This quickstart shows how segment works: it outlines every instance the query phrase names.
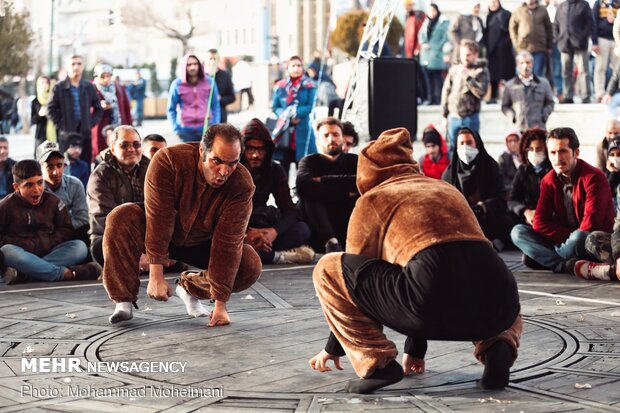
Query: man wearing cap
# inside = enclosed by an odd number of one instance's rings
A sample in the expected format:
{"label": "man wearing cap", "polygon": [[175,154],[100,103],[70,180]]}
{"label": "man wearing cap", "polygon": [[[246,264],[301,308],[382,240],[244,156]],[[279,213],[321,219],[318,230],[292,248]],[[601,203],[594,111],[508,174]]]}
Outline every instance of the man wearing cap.
{"label": "man wearing cap", "polygon": [[63,202],[67,209],[71,218],[72,225],[76,232],[76,238],[88,243],[88,235],[89,223],[88,210],[84,188],[80,180],[75,177],[65,174],[66,159],[60,150],[58,144],[50,141],[45,141],[38,146],[36,151],[37,159],[41,166],[45,186],[45,190],[54,194]]}
{"label": "man wearing cap", "polygon": [[553,93],[550,84],[546,78],[537,76],[533,72],[533,64],[534,60],[529,51],[522,51],[516,56],[517,75],[506,83],[502,103],[502,112],[519,130],[524,131],[529,128],[538,127],[545,129],[546,122],[548,118],[553,111],[554,107]]}
{"label": "man wearing cap", "polygon": [[83,148],[81,159],[90,164],[92,160],[92,149],[91,128],[100,121],[103,113],[99,98],[93,85],[87,81],[82,79],[83,69],[83,58],[78,55],[73,55],[68,59],[67,78],[57,83],[54,87],[48,106],[48,116],[54,123],[61,134],[59,138],[59,144],[61,151],[65,151],[68,145],[66,135],[71,132],[76,132],[81,135]]}
{"label": "man wearing cap", "polygon": [[[459,191],[449,184],[422,175],[413,156],[411,140],[406,128],[387,130],[375,141],[371,142],[360,152],[357,183],[361,195],[351,216],[346,253],[326,254],[313,270],[314,285],[331,332],[325,348],[309,361],[311,367],[322,372],[331,370],[326,363],[332,359],[337,369],[342,369],[339,358],[346,355],[359,378],[348,383],[347,391],[354,393],[368,393],[402,380],[403,374],[422,373],[425,367],[426,340],[474,341],[474,354],[485,366],[479,385],[486,389],[501,389],[508,384],[510,367],[516,358],[522,327],[518,293],[514,277],[486,239],[471,209]],[[407,336],[402,368],[395,359],[398,353],[394,344],[384,334],[383,325]]]}
{"label": "man wearing cap", "polygon": [[101,120],[92,129],[92,161],[102,151],[108,147],[107,138],[103,132],[104,128],[108,125],[115,127],[121,125],[132,125],[131,108],[127,92],[123,86],[118,82],[113,81],[113,67],[107,64],[100,63],[94,67],[94,78],[93,83],[103,109],[103,114]]}
{"label": "man wearing cap", "polygon": [[113,324],[133,318],[132,305],[136,303],[140,285],[138,264],[141,252],[145,251],[149,268],[148,296],[159,301],[167,301],[172,295],[172,288],[163,277],[163,264],[171,258],[182,260],[204,270],[196,273],[183,272],[175,292],[184,301],[188,314],[197,317],[209,314],[198,299],[210,299],[216,301],[209,326],[227,325],[231,322],[225,305],[232,293],[249,288],[258,278],[262,270],[260,259],[252,247],[243,243],[252,207],[252,197],[255,189],[251,176],[245,167],[239,164],[243,147],[240,131],[230,124],[215,124],[208,128],[201,142],[181,144],[159,150],[148,168],[145,185],[144,208],[130,202],[115,208],[107,218],[103,244],[105,262],[103,281],[109,296],[116,304],[115,310],[109,320]]}
{"label": "man wearing cap", "polygon": [[81,135],[75,133],[71,133],[67,135],[69,145],[65,152],[66,165],[65,174],[78,178],[83,185],[83,189],[86,190],[87,185],[90,174],[90,165],[81,159],[80,158],[82,151],[82,140]]}

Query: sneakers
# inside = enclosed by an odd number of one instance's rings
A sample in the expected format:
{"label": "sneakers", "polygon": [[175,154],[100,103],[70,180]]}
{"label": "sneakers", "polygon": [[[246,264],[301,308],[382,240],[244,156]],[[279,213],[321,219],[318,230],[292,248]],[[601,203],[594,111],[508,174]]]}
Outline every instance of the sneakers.
{"label": "sneakers", "polygon": [[303,244],[302,246],[295,248],[289,250],[281,251],[278,258],[274,263],[277,264],[307,264],[311,263],[313,259],[315,254],[314,250],[310,247]]}
{"label": "sneakers", "polygon": [[26,281],[28,279],[24,275],[18,272],[15,268],[11,267],[7,267],[3,275],[4,283],[7,285],[11,285],[21,283]]}
{"label": "sneakers", "polygon": [[325,245],[325,252],[326,254],[336,252],[342,252],[343,250],[341,244],[338,242],[328,241]]}
{"label": "sneakers", "polygon": [[133,318],[132,303],[128,302],[121,302],[116,304],[115,310],[113,314],[109,317],[109,321],[112,325],[123,321],[127,321]]}
{"label": "sneakers", "polygon": [[69,270],[72,271],[74,277],[72,280],[78,281],[89,280],[97,280],[102,273],[102,269],[100,265],[95,262],[90,262],[86,264],[69,267]]}
{"label": "sneakers", "polygon": [[195,317],[203,317],[208,315],[209,313],[207,310],[198,299],[190,295],[181,285],[177,285],[176,290],[176,295],[182,299],[185,305],[188,315]]}
{"label": "sneakers", "polygon": [[527,267],[534,270],[547,270],[549,269],[545,267],[540,264],[528,256],[524,254],[522,256],[522,263]]}
{"label": "sneakers", "polygon": [[612,278],[612,272],[614,272],[614,268],[612,265],[604,263],[597,263],[585,260],[577,260],[574,264],[573,271],[576,276],[586,280],[595,280],[610,281]]}

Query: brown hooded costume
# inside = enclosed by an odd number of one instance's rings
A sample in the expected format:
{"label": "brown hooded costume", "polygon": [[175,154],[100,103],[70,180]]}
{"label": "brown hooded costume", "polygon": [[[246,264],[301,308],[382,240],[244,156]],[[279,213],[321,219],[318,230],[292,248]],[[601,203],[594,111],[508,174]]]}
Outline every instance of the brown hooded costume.
{"label": "brown hooded costume", "polygon": [[239,164],[222,187],[214,188],[208,185],[202,169],[198,143],[186,143],[159,150],[150,162],[145,181],[145,197],[144,210],[139,204],[127,203],[116,208],[108,215],[103,242],[105,262],[103,273],[103,283],[111,299],[116,302],[136,302],[140,283],[139,276],[139,260],[141,252],[145,252],[149,263],[162,264],[169,258],[181,260],[201,268],[209,268],[196,275],[184,273],[179,284],[195,298],[228,301],[231,292],[247,289],[258,279],[262,270],[260,259],[252,247],[243,242],[252,207],[252,196],[255,188],[250,175],[246,168]]}
{"label": "brown hooded costume", "polygon": [[314,284],[332,333],[325,350],[336,357],[346,354],[359,377],[366,378],[393,361],[398,353],[393,342],[388,340],[382,330],[385,325],[408,336],[420,339],[476,341],[475,356],[484,363],[486,350],[499,340],[505,341],[512,351],[512,362],[516,358],[521,330],[520,309],[516,284],[513,276],[486,239],[471,209],[462,194],[451,185],[422,175],[413,154],[409,133],[403,128],[385,131],[377,141],[371,142],[361,151],[357,171],[357,186],[362,196],[357,202],[349,224],[346,253],[328,254],[319,261],[313,273]]}

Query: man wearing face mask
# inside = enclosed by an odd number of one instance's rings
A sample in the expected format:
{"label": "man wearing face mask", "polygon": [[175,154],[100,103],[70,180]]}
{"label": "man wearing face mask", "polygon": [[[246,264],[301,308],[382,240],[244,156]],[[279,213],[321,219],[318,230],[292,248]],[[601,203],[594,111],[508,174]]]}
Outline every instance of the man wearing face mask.
{"label": "man wearing face mask", "polygon": [[503,250],[508,242],[512,221],[508,215],[504,189],[499,167],[496,161],[487,153],[481,138],[478,133],[468,128],[462,128],[457,133],[456,144],[450,166],[443,172],[442,179],[453,185],[464,195],[473,211],[486,237],[492,242],[495,249],[499,251]]}
{"label": "man wearing face mask", "polygon": [[502,111],[506,116],[518,129],[523,130],[535,127],[545,128],[546,122],[554,108],[553,94],[549,82],[543,77],[539,77],[532,73],[533,65],[533,57],[528,51],[523,51],[518,54],[516,59],[517,65],[517,75],[506,84],[502,102]]}
{"label": "man wearing face mask", "polygon": [[620,136],[609,143],[608,152],[608,158],[605,173],[608,179],[612,193],[612,196],[615,197],[617,193],[617,188],[620,183]]}
{"label": "man wearing face mask", "polygon": [[553,169],[541,180],[540,193],[532,226],[516,225],[511,233],[512,242],[524,253],[523,261],[526,266],[535,269],[547,269],[557,273],[573,271],[569,259],[587,257],[585,246],[586,237],[593,231],[611,232],[614,213],[611,192],[604,174],[598,169],[579,159],[579,141],[573,129],[569,128],[556,128],[549,132],[546,144]]}
{"label": "man wearing face mask", "polygon": [[604,172],[608,169],[608,163],[609,145],[616,137],[620,137],[620,120],[612,119],[607,122],[605,131],[605,135],[603,139],[598,142],[596,146],[596,166]]}

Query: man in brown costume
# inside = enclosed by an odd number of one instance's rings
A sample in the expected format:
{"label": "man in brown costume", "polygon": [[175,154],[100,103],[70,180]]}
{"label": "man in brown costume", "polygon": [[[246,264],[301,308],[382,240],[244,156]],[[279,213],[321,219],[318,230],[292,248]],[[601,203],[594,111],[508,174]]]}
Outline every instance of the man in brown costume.
{"label": "man in brown costume", "polygon": [[[339,358],[346,354],[360,379],[351,381],[346,389],[351,393],[368,393],[401,380],[404,373],[424,371],[419,359],[423,359],[427,340],[475,341],[475,357],[486,366],[480,383],[481,388],[494,389],[503,388],[508,384],[510,367],[516,358],[522,327],[518,294],[514,277],[486,239],[467,201],[454,187],[422,175],[413,154],[409,133],[403,128],[385,131],[378,140],[370,143],[361,151],[357,172],[357,185],[362,197],[358,200],[350,220],[347,242],[347,253],[333,253],[325,255],[313,270],[313,281],[331,332],[325,349],[310,360],[311,368],[328,372],[327,361],[332,359],[336,367],[341,369]],[[382,331],[384,325],[408,336],[402,368],[395,360],[397,353],[394,343],[388,340]]]}
{"label": "man in brown costume", "polygon": [[108,215],[103,242],[104,260],[103,283],[110,297],[117,305],[109,321],[115,323],[131,319],[139,288],[139,261],[141,253],[145,252],[149,266],[148,297],[165,302],[172,296],[172,289],[163,277],[163,265],[170,257],[206,269],[198,273],[183,272],[175,293],[185,301],[187,312],[194,317],[208,315],[198,299],[210,299],[216,301],[209,326],[225,325],[231,322],[225,307],[231,293],[249,288],[259,278],[262,268],[260,260],[253,248],[243,242],[252,207],[252,198],[255,187],[247,169],[239,163],[243,147],[241,134],[234,126],[227,124],[211,125],[200,142],[182,144],[160,150],[150,163],[146,176],[144,192],[145,197],[144,208],[135,203],[126,203],[116,208]]}

